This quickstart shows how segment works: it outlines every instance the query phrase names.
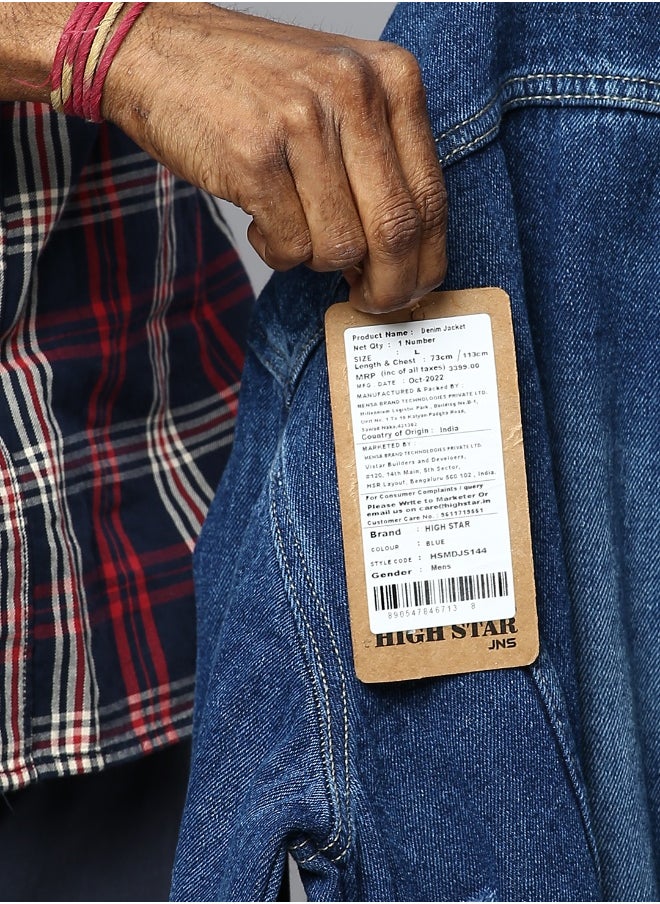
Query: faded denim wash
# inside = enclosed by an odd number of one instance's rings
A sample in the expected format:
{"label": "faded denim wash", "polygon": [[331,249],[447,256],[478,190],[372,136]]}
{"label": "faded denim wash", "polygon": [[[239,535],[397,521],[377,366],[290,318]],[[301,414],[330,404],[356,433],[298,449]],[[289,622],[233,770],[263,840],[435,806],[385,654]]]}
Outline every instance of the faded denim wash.
{"label": "faded denim wash", "polygon": [[385,36],[410,48],[420,58],[450,201],[447,288],[499,285],[511,296],[517,351],[540,621],[541,655],[532,667],[376,686],[357,681],[351,657],[322,323],[325,307],[346,293],[339,277],[299,271],[272,279],[256,307],[234,451],[195,553],[199,614],[199,657],[193,765],[172,890],[174,899],[256,900],[276,897],[288,849],[297,860],[310,900],[658,900],[660,667],[657,649],[660,576],[660,367],[660,47],[657,4],[438,4],[404,4],[395,11]]}

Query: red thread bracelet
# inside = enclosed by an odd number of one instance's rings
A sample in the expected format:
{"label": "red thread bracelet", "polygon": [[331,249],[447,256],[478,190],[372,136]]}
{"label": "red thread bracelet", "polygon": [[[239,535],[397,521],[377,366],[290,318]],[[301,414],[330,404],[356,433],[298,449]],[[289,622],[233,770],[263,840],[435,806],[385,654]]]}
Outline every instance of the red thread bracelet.
{"label": "red thread bracelet", "polygon": [[[113,60],[128,32],[147,4],[143,3],[77,3],[60,37],[49,79],[51,87],[51,104],[56,111],[81,117],[92,122],[102,122],[101,107],[104,83]],[[113,33],[113,28],[125,6],[129,6]]]}
{"label": "red thread bracelet", "polygon": [[146,2],[130,4],[130,8],[123,17],[107,44],[102,57],[94,73],[93,78],[87,92],[87,103],[84,108],[86,114],[85,117],[91,121],[98,122],[102,121],[101,110],[102,95],[104,83],[110,67],[123,41],[138,17],[148,4]]}
{"label": "red thread bracelet", "polygon": [[63,114],[71,92],[72,42],[82,29],[86,27],[91,17],[101,6],[97,3],[77,3],[61,35],[55,55],[49,79],[51,87],[51,103],[54,109]]}
{"label": "red thread bracelet", "polygon": [[79,30],[73,35],[69,45],[69,49],[65,57],[65,62],[71,60],[71,91],[64,105],[64,112],[70,115],[84,115],[83,108],[84,83],[82,76],[88,55],[98,29],[111,5],[110,3],[89,4],[92,8],[88,16],[79,21]]}
{"label": "red thread bracelet", "polygon": [[81,84],[85,85],[87,90],[84,98],[81,102],[82,112],[85,119],[93,119],[95,115],[100,118],[100,97],[97,106],[89,104],[89,95],[95,75],[97,71],[103,50],[108,42],[108,37],[123,9],[125,3],[112,3],[100,22],[86,58]]}

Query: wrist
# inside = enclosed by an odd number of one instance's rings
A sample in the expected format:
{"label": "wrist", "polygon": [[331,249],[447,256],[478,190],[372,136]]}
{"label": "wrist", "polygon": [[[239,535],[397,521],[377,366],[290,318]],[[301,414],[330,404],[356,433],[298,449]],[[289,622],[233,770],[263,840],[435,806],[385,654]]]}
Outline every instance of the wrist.
{"label": "wrist", "polygon": [[74,3],[1,3],[0,8],[0,100],[27,101],[48,103],[50,94],[49,76],[61,33],[74,7]]}
{"label": "wrist", "polygon": [[51,107],[59,113],[82,118],[89,122],[102,123],[102,103],[106,77],[117,53],[135,22],[149,4],[145,2],[81,2],[76,4],[59,40],[49,78]]}
{"label": "wrist", "polygon": [[172,71],[182,64],[180,59],[191,20],[199,20],[210,13],[215,16],[226,11],[206,3],[190,2],[175,3],[156,2],[148,4],[120,47],[107,74],[102,103],[103,117],[130,132],[134,127],[140,132],[143,123],[149,116],[154,92],[158,85],[172,76]]}
{"label": "wrist", "polygon": [[156,60],[155,66],[153,49],[155,42],[154,34],[164,16],[162,8],[170,5],[159,2],[148,4],[127,35],[114,57],[106,76],[101,106],[103,118],[113,122],[121,127],[134,117],[140,117],[145,93],[150,83],[162,76],[162,61]]}

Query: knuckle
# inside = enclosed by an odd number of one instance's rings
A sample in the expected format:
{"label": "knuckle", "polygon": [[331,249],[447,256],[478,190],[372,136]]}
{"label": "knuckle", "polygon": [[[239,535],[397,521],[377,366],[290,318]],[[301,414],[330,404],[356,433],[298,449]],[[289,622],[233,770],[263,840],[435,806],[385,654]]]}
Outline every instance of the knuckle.
{"label": "knuckle", "polygon": [[280,114],[280,122],[279,131],[285,135],[295,137],[313,132],[317,133],[323,130],[325,115],[322,103],[318,95],[313,90],[299,89],[288,100]]}
{"label": "knuckle", "polygon": [[326,270],[343,270],[355,265],[362,261],[366,255],[367,250],[365,238],[361,235],[352,238],[346,237],[336,242],[324,243],[319,247],[315,246],[313,261],[315,268]]}
{"label": "knuckle", "polygon": [[367,59],[355,49],[346,45],[337,45],[339,46],[329,48],[328,53],[332,60],[332,65],[335,70],[341,72],[345,77],[361,79],[366,76],[370,76],[372,71],[371,66]]}
{"label": "knuckle", "polygon": [[396,64],[396,69],[399,78],[408,88],[423,91],[423,82],[419,63],[413,54],[398,47],[399,52]]}
{"label": "knuckle", "polygon": [[422,227],[425,234],[444,234],[446,228],[447,212],[447,195],[443,180],[436,177],[429,177],[423,184],[420,194],[419,207],[421,211]]}
{"label": "knuckle", "polygon": [[312,240],[308,229],[296,216],[285,217],[273,222],[271,210],[267,207],[262,210],[257,211],[254,216],[254,223],[259,231],[265,238],[265,260],[268,265],[277,270],[287,269],[309,260],[312,255]]}
{"label": "knuckle", "polygon": [[419,210],[411,203],[404,203],[387,211],[384,215],[377,219],[373,232],[375,246],[380,252],[393,257],[405,256],[418,243],[422,230],[422,220]]}
{"label": "knuckle", "polygon": [[341,45],[340,46],[327,48],[326,53],[328,62],[327,73],[327,84],[338,86],[354,103],[360,99],[369,102],[373,96],[377,85],[377,77],[372,65],[367,58],[352,48]]}
{"label": "knuckle", "polygon": [[308,230],[303,230],[281,238],[278,244],[278,257],[291,266],[295,266],[301,263],[308,261],[312,256],[313,251],[311,238]]}
{"label": "knuckle", "polygon": [[243,178],[256,185],[261,184],[264,177],[274,176],[287,170],[286,154],[282,143],[273,138],[260,138],[262,139],[245,142],[237,151],[238,163],[238,169]]}
{"label": "knuckle", "polygon": [[298,262],[309,260],[313,252],[312,240],[309,232],[305,230],[294,237],[290,244],[290,255],[295,258]]}
{"label": "knuckle", "polygon": [[267,245],[264,257],[265,262],[273,269],[279,271],[284,271],[297,266],[310,260],[311,256],[311,242],[302,239],[298,242],[285,245],[278,243],[276,248]]}
{"label": "knuckle", "polygon": [[380,54],[382,67],[394,84],[398,86],[401,91],[420,97],[424,97],[424,90],[420,67],[416,57],[408,51],[396,45],[383,43]]}

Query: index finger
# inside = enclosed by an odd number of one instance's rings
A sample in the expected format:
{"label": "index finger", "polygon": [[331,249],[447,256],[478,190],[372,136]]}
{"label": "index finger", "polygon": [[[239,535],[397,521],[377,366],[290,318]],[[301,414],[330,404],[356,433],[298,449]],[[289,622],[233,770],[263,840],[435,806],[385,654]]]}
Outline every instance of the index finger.
{"label": "index finger", "polygon": [[418,66],[412,55],[394,45],[374,44],[367,60],[375,74],[378,93],[371,92],[369,110],[361,110],[358,101],[351,106],[342,130],[342,147],[345,165],[362,223],[368,247],[360,280],[351,279],[351,301],[358,308],[373,312],[390,310],[405,306],[441,281],[445,268],[445,219],[446,209],[444,185],[426,112],[425,97]]}
{"label": "index finger", "polygon": [[[418,63],[410,53],[392,45],[380,45],[386,52],[381,58],[384,64],[383,71],[391,133],[399,164],[410,193],[421,217],[421,237],[419,246],[415,297],[420,297],[438,286],[444,278],[447,263],[446,252],[447,199],[443,176],[428,115],[425,92]],[[394,69],[394,78],[387,72],[390,67]]]}
{"label": "index finger", "polygon": [[399,164],[387,121],[385,103],[376,115],[372,107],[369,115],[361,116],[358,110],[352,109],[350,123],[344,123],[341,132],[342,153],[345,169],[361,222],[368,250],[362,264],[362,278],[351,288],[351,300],[358,308],[369,312],[388,311],[405,305],[410,301],[416,288],[419,244],[421,237],[421,217],[409,191]]}

